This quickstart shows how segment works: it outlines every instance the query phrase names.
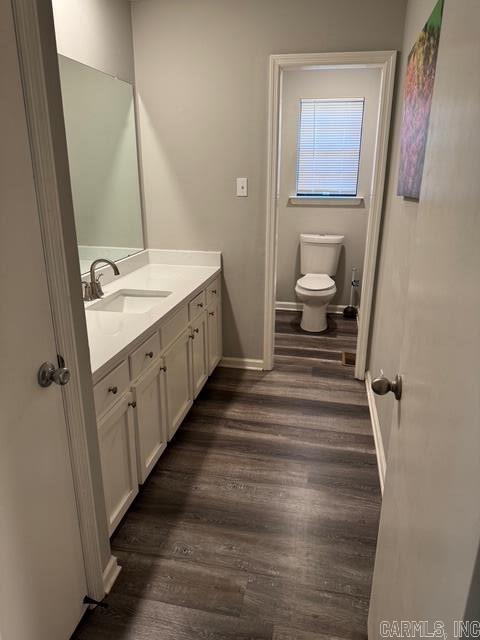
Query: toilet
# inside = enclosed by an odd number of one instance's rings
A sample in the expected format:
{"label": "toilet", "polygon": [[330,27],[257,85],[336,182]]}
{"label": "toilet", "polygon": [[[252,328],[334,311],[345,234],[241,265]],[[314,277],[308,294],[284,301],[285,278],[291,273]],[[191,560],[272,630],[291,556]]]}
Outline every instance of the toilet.
{"label": "toilet", "polygon": [[301,328],[308,332],[321,332],[327,328],[327,307],[337,292],[335,283],[331,276],[336,274],[340,252],[344,236],[338,235],[326,235],[300,234],[301,272],[303,275],[296,283],[295,291],[298,298],[303,304],[303,310],[301,322]]}

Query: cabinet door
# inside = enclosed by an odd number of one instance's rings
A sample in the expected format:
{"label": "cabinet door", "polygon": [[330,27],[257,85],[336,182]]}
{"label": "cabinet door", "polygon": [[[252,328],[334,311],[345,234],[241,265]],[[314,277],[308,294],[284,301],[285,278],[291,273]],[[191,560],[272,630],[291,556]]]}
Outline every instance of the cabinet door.
{"label": "cabinet door", "polygon": [[131,394],[127,392],[100,421],[98,427],[99,444],[107,515],[109,524],[109,534],[111,535],[135,497],[138,492],[137,470],[136,459],[132,398]]}
{"label": "cabinet door", "polygon": [[167,403],[167,431],[169,441],[172,437],[192,404],[191,379],[189,346],[190,338],[190,330],[186,329],[179,337],[167,350],[164,355],[164,361],[166,369],[165,380]]}
{"label": "cabinet door", "polygon": [[191,342],[192,364],[192,386],[194,399],[195,399],[208,378],[208,363],[207,340],[207,316],[204,311],[191,325],[192,337]]}
{"label": "cabinet door", "polygon": [[163,366],[158,365],[144,375],[133,387],[134,400],[136,404],[135,411],[135,427],[137,456],[138,478],[140,485],[144,482],[155,464],[166,447],[167,437],[165,423],[165,399]]}
{"label": "cabinet door", "polygon": [[210,375],[217,365],[221,358],[222,348],[221,320],[219,308],[218,304],[208,308],[207,314],[208,322],[208,372]]}

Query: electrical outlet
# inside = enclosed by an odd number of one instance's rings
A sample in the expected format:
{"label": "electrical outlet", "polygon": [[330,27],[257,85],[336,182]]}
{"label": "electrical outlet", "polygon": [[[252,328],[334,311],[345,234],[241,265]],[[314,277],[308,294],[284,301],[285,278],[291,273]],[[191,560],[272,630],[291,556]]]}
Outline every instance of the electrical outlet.
{"label": "electrical outlet", "polygon": [[236,182],[236,195],[240,197],[243,196],[248,196],[248,179],[245,177],[237,177]]}

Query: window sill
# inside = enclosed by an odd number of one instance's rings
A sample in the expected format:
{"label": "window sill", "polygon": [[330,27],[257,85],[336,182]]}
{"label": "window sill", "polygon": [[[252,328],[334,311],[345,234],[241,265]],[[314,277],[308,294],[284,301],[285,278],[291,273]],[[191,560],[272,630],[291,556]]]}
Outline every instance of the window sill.
{"label": "window sill", "polygon": [[323,207],[339,207],[343,208],[354,207],[361,208],[364,204],[364,197],[325,197],[303,196],[293,196],[288,198],[288,206],[300,206],[304,207],[308,206]]}

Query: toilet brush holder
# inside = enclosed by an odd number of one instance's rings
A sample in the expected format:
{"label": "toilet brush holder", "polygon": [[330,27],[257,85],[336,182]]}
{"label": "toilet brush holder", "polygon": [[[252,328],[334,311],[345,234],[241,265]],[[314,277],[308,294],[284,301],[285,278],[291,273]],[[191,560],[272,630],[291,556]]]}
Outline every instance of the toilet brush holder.
{"label": "toilet brush holder", "polygon": [[343,311],[343,316],[346,318],[356,318],[358,313],[357,307],[354,304],[355,295],[355,291],[359,286],[359,281],[356,276],[357,268],[353,267],[352,270],[351,286],[350,297],[349,305],[346,306]]}

